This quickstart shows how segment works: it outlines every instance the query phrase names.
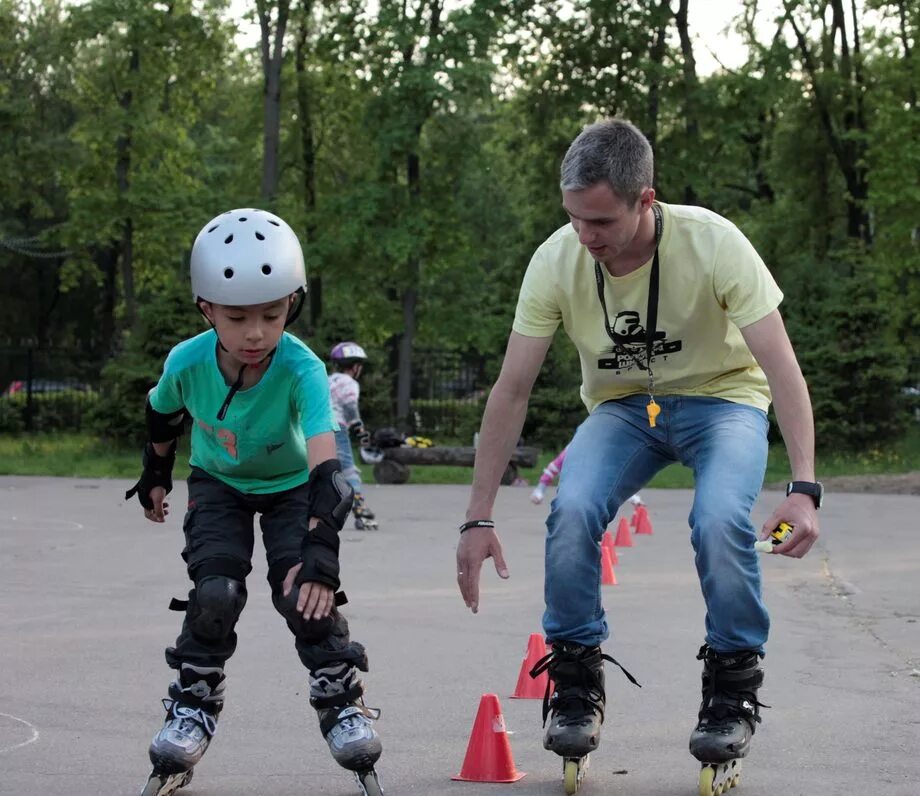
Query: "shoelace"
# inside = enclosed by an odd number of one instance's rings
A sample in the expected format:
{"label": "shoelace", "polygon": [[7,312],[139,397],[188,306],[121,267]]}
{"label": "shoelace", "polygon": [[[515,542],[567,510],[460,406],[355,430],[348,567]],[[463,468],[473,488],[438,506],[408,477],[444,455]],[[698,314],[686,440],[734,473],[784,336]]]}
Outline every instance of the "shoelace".
{"label": "shoelace", "polygon": [[[544,726],[551,708],[560,710],[562,705],[577,702],[583,703],[593,710],[599,711],[603,720],[601,704],[605,699],[605,692],[595,671],[590,668],[587,662],[595,657],[615,664],[634,685],[641,688],[641,684],[614,658],[597,650],[581,656],[574,656],[570,653],[559,654],[555,649],[535,663],[529,674],[532,678],[536,678],[545,671],[549,670],[550,675],[543,701],[543,720]],[[584,686],[559,687],[556,683],[557,690],[556,694],[551,695],[554,665],[561,657],[566,657],[583,665],[591,683],[587,686],[586,691],[579,692]],[[562,725],[582,724],[586,719],[573,719],[564,717],[558,722]]]}
{"label": "shoelace", "polygon": [[371,725],[371,720],[379,719],[381,710],[364,706],[352,705],[345,709],[341,715],[338,721],[330,731],[334,737],[344,732],[360,729]]}
{"label": "shoelace", "polygon": [[171,700],[163,699],[163,706],[178,722],[177,731],[187,733],[187,726],[190,722],[194,727],[202,727],[210,738],[216,734],[217,726],[217,720],[213,715],[199,708],[183,705]]}

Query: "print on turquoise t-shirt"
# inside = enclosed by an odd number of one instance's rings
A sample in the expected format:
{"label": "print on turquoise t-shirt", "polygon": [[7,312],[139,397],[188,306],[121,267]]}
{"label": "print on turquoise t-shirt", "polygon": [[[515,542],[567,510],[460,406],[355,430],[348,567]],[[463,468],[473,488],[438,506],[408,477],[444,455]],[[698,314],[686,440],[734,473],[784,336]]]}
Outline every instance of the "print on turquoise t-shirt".
{"label": "print on turquoise t-shirt", "polygon": [[176,345],[168,356],[159,382],[150,394],[150,404],[157,412],[172,413],[184,407],[193,418],[190,463],[242,492],[255,493],[273,493],[299,486],[308,480],[306,440],[315,435],[337,430],[330,403],[325,364],[298,338],[285,332],[259,383],[235,394],[224,419],[218,422],[217,415],[230,389],[217,365],[217,333],[211,330]]}

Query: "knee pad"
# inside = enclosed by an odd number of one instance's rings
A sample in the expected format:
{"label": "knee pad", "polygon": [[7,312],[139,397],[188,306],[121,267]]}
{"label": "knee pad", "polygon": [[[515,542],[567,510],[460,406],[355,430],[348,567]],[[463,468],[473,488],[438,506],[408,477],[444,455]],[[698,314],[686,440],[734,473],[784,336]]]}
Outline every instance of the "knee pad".
{"label": "knee pad", "polygon": [[222,575],[209,575],[199,580],[190,594],[186,617],[189,630],[194,636],[209,642],[221,641],[230,635],[246,603],[247,593],[245,585],[242,581]]}

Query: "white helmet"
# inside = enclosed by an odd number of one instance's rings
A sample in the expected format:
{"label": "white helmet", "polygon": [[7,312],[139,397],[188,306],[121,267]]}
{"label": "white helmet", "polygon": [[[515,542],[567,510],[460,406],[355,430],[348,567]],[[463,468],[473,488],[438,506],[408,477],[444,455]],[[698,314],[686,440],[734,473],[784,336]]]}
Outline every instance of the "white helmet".
{"label": "white helmet", "polygon": [[194,243],[191,255],[191,275],[192,291],[195,298],[226,305],[241,306],[272,302],[306,288],[306,280],[303,253],[297,236],[288,224],[272,213],[255,209],[235,209],[219,215],[202,228]]}

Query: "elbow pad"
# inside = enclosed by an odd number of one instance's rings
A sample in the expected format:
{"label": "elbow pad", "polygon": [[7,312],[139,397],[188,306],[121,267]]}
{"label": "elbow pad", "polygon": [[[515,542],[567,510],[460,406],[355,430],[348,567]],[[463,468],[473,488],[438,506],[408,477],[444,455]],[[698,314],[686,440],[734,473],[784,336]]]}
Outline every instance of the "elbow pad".
{"label": "elbow pad", "polygon": [[146,422],[149,441],[156,443],[164,443],[173,441],[184,433],[184,424],[187,413],[184,408],[172,413],[165,414],[157,411],[152,407],[148,396],[146,404]]}

